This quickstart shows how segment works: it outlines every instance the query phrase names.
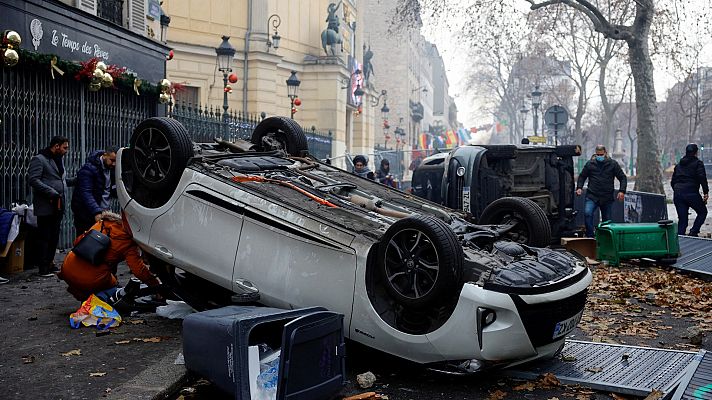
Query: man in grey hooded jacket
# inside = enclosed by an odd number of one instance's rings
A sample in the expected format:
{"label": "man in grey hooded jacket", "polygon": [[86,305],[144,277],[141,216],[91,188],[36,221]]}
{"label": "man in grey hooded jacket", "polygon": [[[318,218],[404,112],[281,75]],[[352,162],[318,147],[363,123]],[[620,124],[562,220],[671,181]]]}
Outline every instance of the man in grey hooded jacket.
{"label": "man in grey hooded jacket", "polygon": [[38,241],[37,261],[39,269],[38,275],[42,277],[50,277],[59,270],[54,265],[54,258],[59,238],[60,228],[65,208],[67,187],[66,174],[63,162],[63,156],[67,153],[69,146],[68,138],[61,136],[53,136],[50,141],[48,147],[42,150],[31,159],[28,170],[28,178],[32,191],[34,213],[37,217]]}

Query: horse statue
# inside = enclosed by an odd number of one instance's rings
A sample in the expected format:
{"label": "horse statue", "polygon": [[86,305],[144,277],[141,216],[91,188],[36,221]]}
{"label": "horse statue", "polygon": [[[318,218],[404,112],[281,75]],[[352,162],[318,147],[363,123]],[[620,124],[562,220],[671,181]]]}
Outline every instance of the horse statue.
{"label": "horse statue", "polygon": [[[328,28],[322,31],[321,36],[322,47],[328,57],[329,55],[336,56],[336,44],[342,45],[343,43],[341,34],[331,29]],[[343,45],[341,50],[343,51]]]}

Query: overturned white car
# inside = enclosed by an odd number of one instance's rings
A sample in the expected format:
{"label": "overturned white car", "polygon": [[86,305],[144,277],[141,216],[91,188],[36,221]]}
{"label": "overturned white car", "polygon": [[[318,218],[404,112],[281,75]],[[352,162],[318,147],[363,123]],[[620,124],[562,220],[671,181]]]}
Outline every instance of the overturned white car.
{"label": "overturned white car", "polygon": [[[523,199],[512,198],[518,211],[499,225],[476,226],[466,215],[321,163],[309,156],[303,131],[293,120],[271,116],[257,126],[250,142],[193,144],[182,124],[164,117],[145,120],[134,131],[129,147],[120,150],[116,169],[119,200],[137,242],[149,256],[152,268],[184,299],[199,308],[234,302],[256,300],[265,305],[283,308],[322,306],[343,314],[346,337],[391,354],[420,363],[446,363],[472,368],[493,364],[511,364],[554,355],[563,345],[564,338],[577,324],[583,311],[591,274],[584,261],[570,253],[535,247],[501,239],[521,221],[547,219],[542,210]],[[523,210],[542,214],[512,218]]]}

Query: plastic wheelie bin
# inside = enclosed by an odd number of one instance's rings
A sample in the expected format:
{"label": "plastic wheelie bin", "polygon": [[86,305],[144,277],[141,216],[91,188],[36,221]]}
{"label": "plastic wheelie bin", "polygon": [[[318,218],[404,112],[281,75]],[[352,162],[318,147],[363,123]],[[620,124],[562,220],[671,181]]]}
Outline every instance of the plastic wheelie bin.
{"label": "plastic wheelie bin", "polygon": [[343,315],[317,307],[291,310],[254,306],[230,306],[192,314],[183,319],[183,351],[186,369],[208,379],[223,391],[232,395],[237,400],[251,400],[248,358],[248,347],[264,343],[274,350],[281,349],[276,392],[276,400],[313,400],[330,399],[340,391],[345,382],[344,338],[343,333]]}
{"label": "plastic wheelie bin", "polygon": [[670,220],[662,220],[657,223],[611,223],[607,221],[599,224],[596,230],[597,259],[607,262],[612,265],[618,265],[622,259],[649,258],[657,260],[661,263],[668,264],[673,264],[679,255],[679,245],[677,233],[677,224]]}

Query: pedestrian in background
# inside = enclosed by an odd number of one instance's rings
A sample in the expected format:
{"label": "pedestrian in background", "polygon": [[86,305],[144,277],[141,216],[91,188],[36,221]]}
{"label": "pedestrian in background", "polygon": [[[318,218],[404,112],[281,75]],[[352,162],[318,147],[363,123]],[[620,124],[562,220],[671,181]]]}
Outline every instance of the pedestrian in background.
{"label": "pedestrian in background", "polygon": [[111,196],[115,178],[113,173],[116,162],[117,147],[111,146],[103,150],[93,152],[78,172],[74,188],[71,207],[74,215],[74,224],[77,236],[83,233],[99,220],[102,212],[110,209],[109,200]]}
{"label": "pedestrian in background", "polygon": [[586,231],[587,237],[594,237],[594,231],[593,220],[596,209],[600,209],[601,217],[601,222],[610,220],[612,207],[614,199],[614,178],[618,179],[619,183],[619,188],[616,199],[623,202],[627,184],[627,179],[619,164],[608,156],[605,146],[599,144],[595,149],[595,153],[589,161],[585,165],[578,178],[576,194],[580,196],[582,193],[583,184],[588,180],[588,185],[584,207]]}
{"label": "pedestrian in background", "polygon": [[[706,204],[708,200],[709,188],[707,180],[705,168],[703,162],[697,157],[699,148],[697,144],[691,143],[686,146],[685,155],[674,168],[671,183],[674,192],[673,201],[679,218],[678,227],[678,235],[685,235],[688,224],[688,217],[689,209],[692,208],[696,213],[696,217],[689,232],[689,236],[698,236],[698,235],[707,215],[707,211]],[[703,194],[701,197],[699,192],[700,186],[702,187]]]}
{"label": "pedestrian in background", "polygon": [[367,158],[363,155],[358,155],[353,158],[354,167],[352,172],[357,175],[365,178],[373,180],[375,178],[374,174],[368,167],[368,162]]}
{"label": "pedestrian in background", "polygon": [[379,170],[376,173],[376,178],[380,183],[391,187],[395,187],[394,179],[390,171],[390,164],[388,159],[382,159],[381,161]]}
{"label": "pedestrian in background", "polygon": [[37,220],[38,247],[37,251],[38,275],[42,277],[52,277],[58,270],[54,265],[54,259],[59,238],[60,229],[65,209],[67,186],[66,176],[63,159],[69,148],[69,139],[62,136],[53,136],[50,141],[48,147],[42,150],[30,160],[28,171],[28,178],[32,191],[34,210]]}

